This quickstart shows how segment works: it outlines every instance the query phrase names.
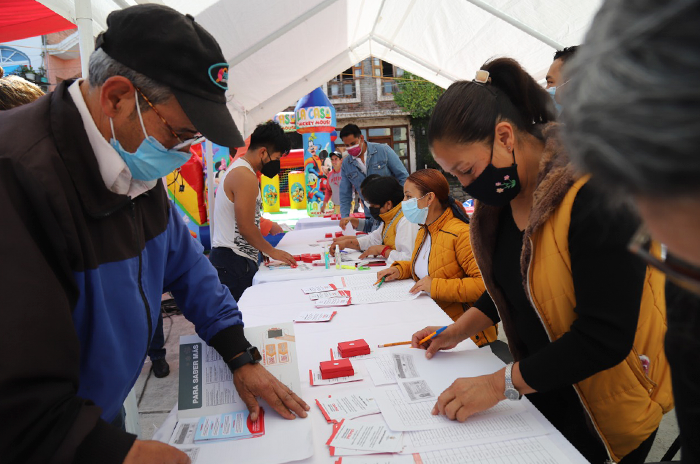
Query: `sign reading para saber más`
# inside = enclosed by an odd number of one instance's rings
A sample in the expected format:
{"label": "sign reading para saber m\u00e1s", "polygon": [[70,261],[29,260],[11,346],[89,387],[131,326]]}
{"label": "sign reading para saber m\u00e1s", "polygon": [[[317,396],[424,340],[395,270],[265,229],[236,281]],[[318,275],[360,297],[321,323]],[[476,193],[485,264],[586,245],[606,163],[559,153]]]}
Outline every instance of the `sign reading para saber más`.
{"label": "sign reading para saber m\u00e1s", "polygon": [[314,127],[333,127],[333,116],[331,108],[326,106],[316,106],[314,107],[300,108],[296,110],[296,114],[295,116],[297,128]]}
{"label": "sign reading para saber m\u00e1s", "polygon": [[180,345],[180,362],[179,383],[178,408],[186,410],[202,408],[202,384],[201,380],[202,364],[202,343],[189,343]]}

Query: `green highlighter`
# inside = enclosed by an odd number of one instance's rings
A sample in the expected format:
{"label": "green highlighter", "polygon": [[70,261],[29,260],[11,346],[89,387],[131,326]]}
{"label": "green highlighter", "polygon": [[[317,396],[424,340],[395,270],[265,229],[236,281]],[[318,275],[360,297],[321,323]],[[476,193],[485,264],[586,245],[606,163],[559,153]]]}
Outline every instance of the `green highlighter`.
{"label": "green highlighter", "polygon": [[375,290],[378,290],[384,282],[386,278],[386,276],[385,276],[381,278],[381,280],[376,283],[375,282],[376,287]]}

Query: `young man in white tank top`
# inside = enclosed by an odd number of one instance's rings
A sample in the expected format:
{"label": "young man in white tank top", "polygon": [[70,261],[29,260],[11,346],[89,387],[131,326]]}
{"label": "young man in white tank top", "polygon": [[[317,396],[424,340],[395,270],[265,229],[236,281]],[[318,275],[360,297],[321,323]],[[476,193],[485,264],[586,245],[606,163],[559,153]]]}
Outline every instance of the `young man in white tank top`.
{"label": "young man in white tank top", "polygon": [[257,175],[258,171],[270,178],[278,174],[280,169],[280,158],[290,150],[290,143],[281,127],[276,122],[268,122],[257,126],[251,137],[250,145],[246,154],[234,162],[221,177],[215,196],[214,219],[214,230],[210,260],[218,272],[221,282],[228,287],[235,299],[239,300],[245,289],[251,286],[253,278],[258,268],[258,251],[274,259],[296,266],[294,258],[287,252],[276,249],[265,240],[260,230],[260,221],[261,197]]}

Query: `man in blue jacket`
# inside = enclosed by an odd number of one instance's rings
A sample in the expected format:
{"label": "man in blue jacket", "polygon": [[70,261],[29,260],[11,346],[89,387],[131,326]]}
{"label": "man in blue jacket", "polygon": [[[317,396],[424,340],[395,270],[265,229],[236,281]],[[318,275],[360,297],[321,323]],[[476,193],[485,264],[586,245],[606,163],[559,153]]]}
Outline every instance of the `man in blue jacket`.
{"label": "man in blue jacket", "polygon": [[285,418],[305,417],[308,406],[260,365],[258,351],[244,338],[241,311],[170,202],[160,179],[190,159],[189,147],[202,136],[230,148],[244,145],[226,105],[227,64],[215,39],[191,18],[163,5],[144,4],[113,12],[107,19],[107,31],[99,36],[89,63],[89,80],[64,81],[50,94],[30,104],[0,113],[0,188],[0,254],[5,272],[0,280],[0,351],[4,352],[0,377],[0,461],[11,463],[188,463],[189,459],[183,452],[160,442],[138,440],[118,426],[123,402],[139,375],[156,327],[162,293],[171,291],[184,315],[194,323],[197,334],[220,354],[233,373],[233,382],[253,421],[259,416],[258,396]]}
{"label": "man in blue jacket", "polygon": [[[340,131],[340,137],[346,146],[349,156],[345,157],[342,164],[340,190],[341,228],[345,227],[349,220],[355,229],[369,232],[375,227],[375,221],[370,216],[362,220],[350,218],[353,186],[357,192],[361,192],[361,184],[366,177],[373,174],[380,176],[394,176],[402,186],[408,176],[408,172],[396,153],[388,145],[367,142],[361,132],[360,128],[354,124],[348,124]],[[369,210],[364,198],[360,197],[364,204],[364,211],[368,213]]]}

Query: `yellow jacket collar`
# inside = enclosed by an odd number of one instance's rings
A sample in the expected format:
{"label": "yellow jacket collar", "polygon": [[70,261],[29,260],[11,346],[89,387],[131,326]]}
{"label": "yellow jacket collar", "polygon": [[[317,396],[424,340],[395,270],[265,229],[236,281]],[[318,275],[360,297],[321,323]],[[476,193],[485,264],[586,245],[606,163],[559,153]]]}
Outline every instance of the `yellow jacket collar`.
{"label": "yellow jacket collar", "polygon": [[426,226],[428,230],[431,234],[439,230],[450,220],[455,217],[450,207],[448,206],[444,212],[434,221],[430,224]]}
{"label": "yellow jacket collar", "polygon": [[401,207],[401,203],[395,206],[395,207],[388,211],[380,214],[380,217],[384,223],[388,224],[398,213],[402,212]]}

